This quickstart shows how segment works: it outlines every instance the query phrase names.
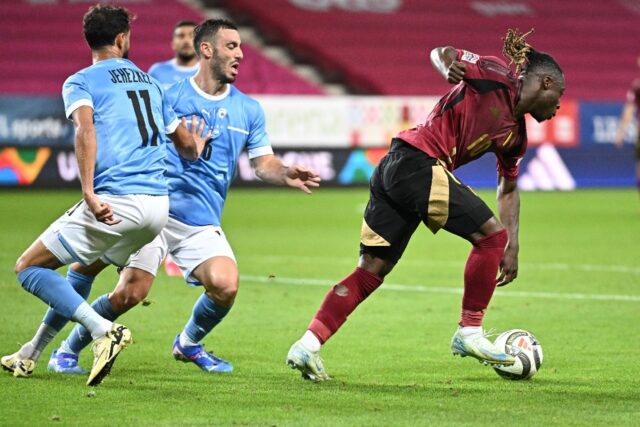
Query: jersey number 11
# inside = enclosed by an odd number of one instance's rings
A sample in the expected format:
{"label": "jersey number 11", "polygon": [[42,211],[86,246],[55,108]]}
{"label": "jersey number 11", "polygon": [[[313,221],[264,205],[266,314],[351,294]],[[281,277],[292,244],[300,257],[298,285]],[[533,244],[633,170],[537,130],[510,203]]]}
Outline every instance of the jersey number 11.
{"label": "jersey number 11", "polygon": [[[145,147],[148,145],[154,146],[158,146],[158,138],[159,132],[153,117],[153,111],[152,113],[150,98],[148,90],[141,90],[139,91],[127,91],[127,97],[131,100],[135,114],[139,131],[142,139],[142,146]],[[146,113],[152,132],[150,144],[149,143],[149,135],[144,117],[141,108],[138,96],[144,101],[145,109]]]}

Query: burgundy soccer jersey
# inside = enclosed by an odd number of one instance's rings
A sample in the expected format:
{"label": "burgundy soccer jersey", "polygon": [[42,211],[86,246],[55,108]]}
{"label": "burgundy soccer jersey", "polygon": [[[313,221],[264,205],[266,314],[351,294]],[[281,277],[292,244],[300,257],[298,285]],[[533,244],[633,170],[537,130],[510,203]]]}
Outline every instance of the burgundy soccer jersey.
{"label": "burgundy soccer jersey", "polygon": [[520,83],[505,62],[499,58],[480,56],[464,50],[458,50],[457,59],[466,63],[467,69],[464,79],[438,102],[424,124],[399,133],[398,137],[434,158],[441,159],[451,171],[462,165],[480,157],[488,151],[496,154],[498,173],[508,179],[517,179],[519,164],[527,145],[526,130],[524,118],[516,121],[514,114]]}

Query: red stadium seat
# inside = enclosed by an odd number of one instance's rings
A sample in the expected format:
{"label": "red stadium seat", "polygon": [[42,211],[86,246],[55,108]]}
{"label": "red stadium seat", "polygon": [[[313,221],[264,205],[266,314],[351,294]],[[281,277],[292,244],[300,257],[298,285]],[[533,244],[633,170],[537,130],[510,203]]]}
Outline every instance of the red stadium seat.
{"label": "red stadium seat", "polygon": [[[437,95],[447,90],[447,84],[429,65],[427,50],[437,46],[452,45],[482,54],[499,55],[506,28],[518,28],[524,31],[536,28],[529,40],[537,49],[551,53],[560,64],[567,77],[567,97],[590,100],[618,100],[623,98],[630,83],[639,72],[635,61],[640,54],[637,42],[640,38],[640,12],[625,2],[570,0],[559,2],[505,2],[501,1],[449,2],[434,0],[360,1],[356,2],[300,0],[223,0],[217,2],[239,17],[250,20],[264,33],[286,45],[333,74],[340,75],[348,85],[362,92],[389,95]],[[350,5],[354,8],[391,6],[389,13],[345,9]]]}
{"label": "red stadium seat", "polygon": [[[30,4],[23,0],[3,0],[0,4],[0,24],[5,42],[3,46],[3,54],[0,58],[0,93],[21,94],[59,94],[64,80],[79,69],[90,65],[91,56],[82,34],[81,20],[90,3],[59,0],[54,4]],[[137,2],[129,1],[123,4],[138,17],[132,27],[132,46],[130,57],[140,67],[145,70],[154,62],[165,60],[173,56],[170,46],[171,34],[174,25],[178,20],[187,19],[198,22],[204,19],[201,13],[176,0],[146,0]],[[254,47],[244,43],[243,50],[245,56],[237,83],[238,88],[246,92],[256,94],[323,94],[322,89],[307,82],[286,68],[270,60]]]}

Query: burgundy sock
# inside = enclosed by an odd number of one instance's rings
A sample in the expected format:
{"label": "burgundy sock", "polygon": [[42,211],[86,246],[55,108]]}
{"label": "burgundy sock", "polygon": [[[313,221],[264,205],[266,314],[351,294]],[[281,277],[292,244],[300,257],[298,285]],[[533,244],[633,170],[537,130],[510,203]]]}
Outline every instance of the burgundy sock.
{"label": "burgundy sock", "polygon": [[381,285],[383,279],[378,276],[358,267],[355,271],[340,282],[329,291],[311,323],[308,328],[313,334],[317,336],[321,343],[326,342],[344,323],[349,315],[354,311],[356,307]]}
{"label": "burgundy sock", "polygon": [[462,313],[459,326],[481,326],[485,311],[491,299],[496,286],[496,277],[505,248],[508,241],[508,232],[504,229],[479,240],[472,249],[467,261],[464,274],[464,293],[462,301]]}

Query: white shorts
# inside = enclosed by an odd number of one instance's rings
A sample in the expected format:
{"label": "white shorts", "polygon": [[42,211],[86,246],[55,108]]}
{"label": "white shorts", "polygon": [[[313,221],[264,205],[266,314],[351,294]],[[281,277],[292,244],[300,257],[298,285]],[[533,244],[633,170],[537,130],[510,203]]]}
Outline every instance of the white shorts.
{"label": "white shorts", "polygon": [[110,204],[114,213],[114,218],[122,220],[118,224],[108,225],[96,220],[84,201],[78,203],[53,223],[40,237],[44,245],[64,264],[78,262],[84,266],[89,265],[98,260],[121,267],[126,265],[130,255],[152,240],[166,224],[168,217],[169,200],[167,196],[133,195],[106,195],[102,194],[97,197],[102,201]]}
{"label": "white shorts", "polygon": [[131,257],[128,267],[134,267],[146,271],[155,276],[165,257],[169,254],[181,271],[188,284],[193,285],[199,285],[198,280],[192,276],[193,270],[205,261],[214,257],[224,256],[236,261],[233,251],[221,228],[217,226],[193,226],[185,224],[173,218],[169,218],[166,226],[152,242],[146,245]]}

